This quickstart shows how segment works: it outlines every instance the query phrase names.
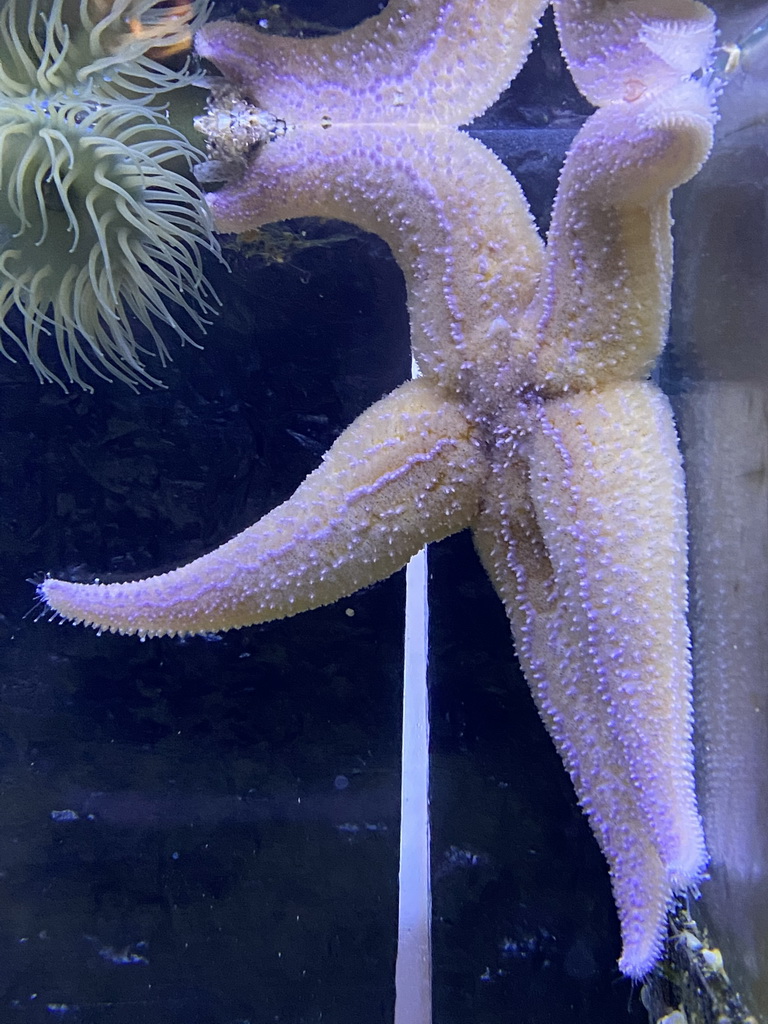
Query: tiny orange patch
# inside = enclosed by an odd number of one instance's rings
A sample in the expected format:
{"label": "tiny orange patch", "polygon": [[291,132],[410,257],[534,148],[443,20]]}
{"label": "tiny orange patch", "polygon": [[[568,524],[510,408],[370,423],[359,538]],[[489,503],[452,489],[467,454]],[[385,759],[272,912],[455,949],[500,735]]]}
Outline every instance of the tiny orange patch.
{"label": "tiny orange patch", "polygon": [[[192,0],[166,0],[157,6],[161,8],[160,17],[154,23],[146,24],[139,18],[128,19],[129,34],[139,40],[161,39],[175,35],[174,28],[180,30],[191,22],[194,13]],[[162,62],[181,53],[186,53],[192,46],[192,30],[188,30],[170,42],[157,45],[148,49],[146,55],[151,59]]]}
{"label": "tiny orange patch", "polygon": [[634,78],[635,79],[628,79],[625,83],[623,99],[627,102],[633,103],[642,98],[646,91],[646,85],[642,80]]}

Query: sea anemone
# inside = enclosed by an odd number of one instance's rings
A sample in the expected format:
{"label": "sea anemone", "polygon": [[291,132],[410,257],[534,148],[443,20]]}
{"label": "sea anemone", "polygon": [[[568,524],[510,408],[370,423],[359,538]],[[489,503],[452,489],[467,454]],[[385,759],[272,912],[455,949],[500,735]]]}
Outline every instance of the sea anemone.
{"label": "sea anemone", "polygon": [[205,20],[210,6],[207,0],[42,0],[7,0],[0,13],[0,94],[7,96],[26,96],[33,90],[45,93],[69,91],[89,83],[103,98],[149,100],[169,91],[190,84],[189,68],[174,72],[156,59],[158,52],[172,50],[191,43],[192,36]]}
{"label": "sea anemone", "polygon": [[[0,15],[0,316],[4,332],[25,354],[41,379],[66,384],[48,365],[55,346],[68,380],[85,386],[78,368],[84,364],[101,377],[121,379],[131,385],[156,382],[143,363],[144,350],[135,336],[137,321],[145,326],[162,364],[169,355],[156,324],[170,324],[182,340],[192,340],[170,310],[177,305],[202,330],[215,298],[203,275],[202,248],[219,254],[204,197],[188,171],[201,154],[180,131],[170,125],[159,102],[165,93],[193,80],[189,71],[171,72],[146,54],[160,46],[173,46],[203,6],[199,3],[169,8],[160,0],[33,0],[22,17],[22,0],[10,0]],[[21,313],[21,327],[13,328],[13,307]],[[181,10],[182,14],[167,21],[160,15]]]}
{"label": "sea anemone", "polygon": [[15,305],[24,315],[25,339],[4,328],[23,349],[41,378],[58,380],[47,367],[40,347],[51,329],[69,381],[80,381],[77,365],[80,360],[102,376],[112,374],[130,383],[149,377],[139,358],[129,310],[149,329],[162,359],[168,355],[152,317],[170,323],[184,340],[189,338],[166,307],[168,302],[179,304],[199,327],[204,321],[191,301],[207,311],[206,288],[200,257],[200,245],[210,245],[208,220],[195,185],[171,167],[184,154],[190,162],[196,154],[192,146],[154,113],[130,103],[107,103],[62,93],[49,97],[6,101],[0,107],[0,221],[6,233],[0,253],[0,319]]}

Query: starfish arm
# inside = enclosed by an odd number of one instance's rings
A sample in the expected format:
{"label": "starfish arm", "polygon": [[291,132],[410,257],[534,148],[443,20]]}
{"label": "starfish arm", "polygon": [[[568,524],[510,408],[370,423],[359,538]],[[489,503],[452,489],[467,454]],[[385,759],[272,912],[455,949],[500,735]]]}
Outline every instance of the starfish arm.
{"label": "starfish arm", "polygon": [[590,651],[593,680],[622,744],[657,846],[675,890],[697,882],[704,863],[704,845],[694,797],[692,763],[691,675],[687,623],[687,539],[683,472],[669,401],[654,384],[634,383],[544,403],[532,441],[530,475],[533,506],[555,569],[558,588],[569,610],[572,635]]}
{"label": "starfish arm", "polygon": [[582,685],[593,676],[587,653],[577,644],[570,643],[567,611],[557,593],[552,567],[530,498],[525,460],[518,458],[497,460],[492,475],[491,484],[473,532],[478,553],[507,611],[522,666],[542,718],[573,781],[576,793],[608,863],[622,934],[621,971],[640,979],[653,965],[660,952],[670,892],[668,878],[642,810],[636,790],[628,781],[630,774],[624,750],[589,686]]}
{"label": "starfish arm", "polygon": [[47,578],[38,589],[43,600],[62,617],[115,632],[145,636],[192,634],[229,629],[285,617],[333,602],[396,571],[427,542],[440,539],[466,526],[475,515],[486,466],[471,425],[458,405],[422,379],[408,382],[360,416],[333,445],[318,468],[309,476],[290,499],[215,551],[171,572],[130,583],[78,584]]}
{"label": "starfish arm", "polygon": [[483,0],[403,0],[346,32],[310,40],[272,36],[236,22],[215,21],[204,27],[195,40],[199,54],[213,61],[226,77],[240,86],[255,103],[293,125],[352,122],[373,123],[421,122],[456,126],[474,118],[493,102],[521,68],[546,4],[540,0]]}
{"label": "starfish arm", "polygon": [[601,0],[555,0],[554,4],[559,36],[569,69],[580,91],[597,107],[616,101],[631,101],[650,91],[656,92],[676,86],[681,80],[708,65],[715,42],[715,20],[713,11],[696,0],[664,0],[663,5],[654,0],[615,0],[609,4]]}
{"label": "starfish arm", "polygon": [[491,497],[480,517],[475,531],[477,547],[510,615],[522,663],[544,719],[556,743],[609,864],[623,932],[622,971],[638,978],[648,971],[660,952],[667,906],[673,892],[698,881],[706,859],[693,788],[688,637],[685,616],[685,512],[681,466],[668,402],[652,384],[634,383],[543,403],[528,441],[510,462],[500,461],[491,479]]}
{"label": "starfish arm", "polygon": [[463,133],[441,130],[414,132],[399,128],[346,126],[342,128],[291,133],[267,145],[253,161],[242,183],[207,196],[218,231],[243,233],[270,221],[303,216],[332,217],[350,221],[385,238],[405,275],[414,352],[423,372],[435,374],[441,385],[460,392],[482,413],[495,408],[518,381],[531,374],[531,361],[522,346],[515,347],[512,331],[513,312],[531,303],[544,252],[520,188],[499,160],[476,140]]}
{"label": "starfish arm", "polygon": [[563,168],[548,241],[546,266],[537,296],[525,318],[537,345],[536,383],[545,395],[553,395],[570,389],[587,390],[604,383],[647,377],[663,346],[666,335],[671,283],[672,249],[670,205],[671,190],[692,176],[706,157],[711,143],[712,112],[708,93],[699,83],[685,83],[659,97],[608,106],[592,116],[578,135]]}

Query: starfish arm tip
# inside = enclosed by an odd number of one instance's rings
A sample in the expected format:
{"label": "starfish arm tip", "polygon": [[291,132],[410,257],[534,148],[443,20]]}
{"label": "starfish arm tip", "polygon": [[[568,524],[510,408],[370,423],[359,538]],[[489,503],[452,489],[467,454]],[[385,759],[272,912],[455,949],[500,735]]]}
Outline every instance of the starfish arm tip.
{"label": "starfish arm tip", "polygon": [[210,633],[284,618],[334,602],[397,571],[426,543],[465,528],[475,514],[485,467],[471,425],[460,408],[423,378],[405,384],[365,412],[343,434],[291,498],[219,548],[175,570],[134,582],[83,584],[48,578],[38,587],[39,598],[61,618],[117,633],[153,636]]}

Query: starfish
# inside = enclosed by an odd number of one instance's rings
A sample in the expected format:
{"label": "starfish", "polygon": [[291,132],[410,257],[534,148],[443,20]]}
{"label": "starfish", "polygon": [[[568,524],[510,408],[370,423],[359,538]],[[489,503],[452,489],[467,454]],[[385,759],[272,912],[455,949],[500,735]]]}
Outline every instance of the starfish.
{"label": "starfish", "polygon": [[40,595],[59,616],[112,631],[150,636],[224,630],[284,617],[337,600],[396,571],[424,544],[471,527],[477,550],[506,609],[527,680],[608,862],[622,929],[621,971],[641,978],[659,957],[669,900],[700,880],[706,856],[693,785],[691,686],[686,609],[686,523],[682,467],[669,402],[648,377],[665,339],[671,280],[670,190],[696,173],[711,147],[712,96],[699,75],[713,47],[713,16],[696,0],[561,0],[555,11],[564,53],[578,87],[597,108],[576,137],[562,171],[546,248],[539,238],[518,183],[480,142],[456,129],[484,110],[521,68],[543,9],[541,0],[400,0],[349,32],[314,40],[271,37],[240,23],[214,21],[197,36],[198,51],[217,65],[240,100],[212,111],[210,123],[223,152],[244,123],[253,148],[238,180],[207,196],[218,230],[241,233],[283,218],[315,216],[347,219],[385,238],[405,274],[414,352],[422,374],[371,407],[348,428],[291,498],[226,544],[180,569],[141,581],[86,585],[48,578]]}

